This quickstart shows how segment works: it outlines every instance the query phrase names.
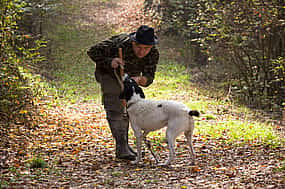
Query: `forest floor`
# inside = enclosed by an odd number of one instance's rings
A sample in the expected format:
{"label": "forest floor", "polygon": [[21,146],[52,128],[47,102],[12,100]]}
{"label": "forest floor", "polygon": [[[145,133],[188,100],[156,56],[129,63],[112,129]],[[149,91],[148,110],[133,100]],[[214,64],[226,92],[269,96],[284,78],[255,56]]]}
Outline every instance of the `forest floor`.
{"label": "forest floor", "polygon": [[[70,104],[48,104],[44,101],[39,101],[39,114],[35,128],[30,129],[20,125],[11,126],[10,132],[7,136],[7,148],[0,150],[1,159],[0,188],[275,188],[285,188],[285,157],[284,144],[276,147],[255,142],[237,144],[229,143],[226,136],[216,138],[206,135],[195,133],[193,142],[197,157],[195,166],[191,165],[190,158],[184,137],[177,138],[176,157],[171,166],[165,167],[156,166],[155,162],[149,152],[145,150],[143,165],[131,165],[129,161],[116,159],[114,153],[114,142],[106,121],[106,115],[100,102],[78,102]],[[80,4],[80,10],[69,19],[78,19],[82,29],[86,29],[95,22],[99,28],[113,28],[116,32],[121,31],[130,32],[142,24],[153,24],[151,19],[140,11],[143,6],[142,0],[102,1],[98,4],[91,0]],[[149,136],[156,146],[155,150],[161,162],[168,157],[167,145],[159,141],[163,134]],[[232,115],[232,111],[226,111],[212,119],[222,120],[232,118],[238,119],[239,115]],[[203,116],[195,122],[206,122],[211,125],[216,122]],[[178,100],[182,96],[186,102],[189,97],[178,94],[171,97]],[[134,137],[130,135],[130,143],[135,149]],[[198,92],[190,98],[198,99]],[[226,109],[229,107],[219,107],[219,109]],[[73,0],[76,4],[80,1]],[[277,129],[281,127],[276,125]]]}

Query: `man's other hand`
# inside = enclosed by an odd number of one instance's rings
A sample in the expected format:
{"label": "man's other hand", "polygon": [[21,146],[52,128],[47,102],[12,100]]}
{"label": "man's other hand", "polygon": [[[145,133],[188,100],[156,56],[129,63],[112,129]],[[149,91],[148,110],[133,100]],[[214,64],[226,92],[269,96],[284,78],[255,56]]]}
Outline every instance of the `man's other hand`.
{"label": "man's other hand", "polygon": [[119,65],[123,65],[122,66],[125,64],[123,60],[119,58],[114,58],[111,63],[111,67],[116,69],[117,67],[118,69]]}
{"label": "man's other hand", "polygon": [[146,86],[147,82],[147,78],[144,76],[140,76],[136,77],[130,77],[135,80],[138,85],[142,86]]}

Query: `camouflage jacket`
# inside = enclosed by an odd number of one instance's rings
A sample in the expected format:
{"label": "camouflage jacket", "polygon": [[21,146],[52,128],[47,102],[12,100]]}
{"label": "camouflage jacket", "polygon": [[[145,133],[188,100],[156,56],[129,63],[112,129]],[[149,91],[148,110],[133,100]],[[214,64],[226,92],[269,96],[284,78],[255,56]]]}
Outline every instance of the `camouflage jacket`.
{"label": "camouflage jacket", "polygon": [[111,62],[115,57],[119,57],[118,53],[118,49],[122,47],[123,55],[123,60],[125,61],[124,72],[131,76],[139,76],[141,75],[147,77],[147,84],[146,86],[150,85],[153,81],[155,74],[156,68],[159,58],[159,53],[155,45],[151,50],[145,57],[140,59],[134,54],[131,41],[128,34],[121,34],[112,37],[91,47],[87,53],[92,60],[96,62],[96,69],[95,74],[97,82],[100,82],[100,74],[111,74],[114,78],[114,72],[111,66]]}

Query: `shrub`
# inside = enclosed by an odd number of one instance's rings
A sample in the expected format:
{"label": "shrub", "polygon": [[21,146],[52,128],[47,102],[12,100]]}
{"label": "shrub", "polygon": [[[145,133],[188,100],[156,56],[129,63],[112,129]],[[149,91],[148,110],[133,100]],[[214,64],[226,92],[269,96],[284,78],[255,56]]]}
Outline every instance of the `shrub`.
{"label": "shrub", "polygon": [[24,10],[25,3],[24,1],[10,0],[2,0],[0,4],[0,63],[0,114],[0,122],[7,124],[11,122],[23,122],[29,113],[28,108],[33,106],[33,94],[30,85],[29,80],[26,75],[27,70],[25,68],[30,63],[35,63],[42,60],[38,49],[43,46],[40,40],[35,41],[28,39],[32,36],[27,35],[21,31],[18,26],[18,23]]}
{"label": "shrub", "polygon": [[199,0],[190,1],[188,0],[168,0],[152,1],[146,0],[148,7],[159,4],[161,13],[156,15],[161,15],[163,26],[160,27],[168,34],[181,36],[185,44],[185,55],[190,55],[188,62],[192,60],[196,61],[196,66],[202,66],[201,61],[205,56],[209,59],[203,62],[208,64],[208,66],[217,65],[223,70],[219,72],[224,81],[228,81],[227,85],[231,85],[235,93],[235,97],[241,101],[253,106],[270,110],[280,110],[284,99],[284,67],[284,46],[285,42],[284,19],[284,1],[279,0],[267,1],[258,0],[254,1],[249,0],[241,1],[237,0],[229,1],[211,0],[213,1]]}

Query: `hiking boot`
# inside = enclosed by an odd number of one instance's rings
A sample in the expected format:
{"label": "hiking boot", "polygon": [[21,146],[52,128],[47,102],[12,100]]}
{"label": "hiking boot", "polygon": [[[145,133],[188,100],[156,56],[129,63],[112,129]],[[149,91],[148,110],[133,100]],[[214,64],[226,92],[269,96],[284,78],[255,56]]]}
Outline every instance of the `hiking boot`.
{"label": "hiking boot", "polygon": [[125,120],[108,120],[108,121],[111,131],[116,143],[116,158],[120,159],[131,160],[135,160],[136,158],[136,154],[133,150],[128,144],[128,129],[129,125],[128,124],[127,125]]}

